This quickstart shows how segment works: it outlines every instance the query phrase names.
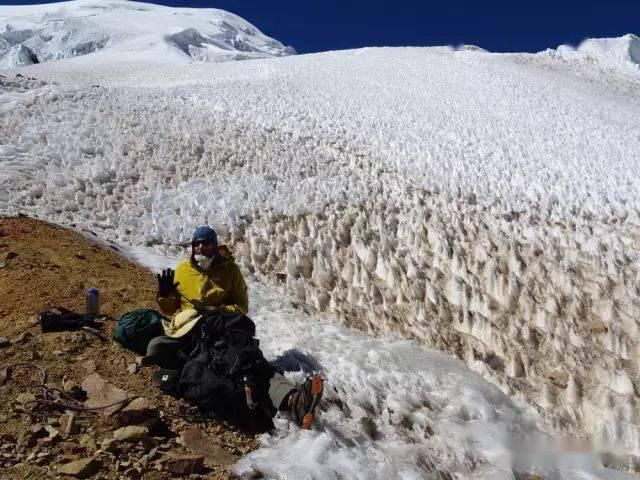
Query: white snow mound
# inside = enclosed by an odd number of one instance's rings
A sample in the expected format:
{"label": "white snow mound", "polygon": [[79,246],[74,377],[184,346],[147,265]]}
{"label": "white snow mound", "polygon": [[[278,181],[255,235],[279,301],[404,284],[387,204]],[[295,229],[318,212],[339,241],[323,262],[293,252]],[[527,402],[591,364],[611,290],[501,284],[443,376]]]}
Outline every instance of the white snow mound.
{"label": "white snow mound", "polygon": [[108,50],[123,60],[150,59],[169,59],[174,62],[197,60],[202,61],[222,61],[281,56],[295,53],[292,47],[286,47],[279,42],[262,34],[257,28],[236,15],[217,9],[174,8],[124,0],[114,0],[107,2],[92,0],[76,0],[53,4],[24,6],[0,6],[0,69],[5,69],[84,55],[104,50]]}
{"label": "white snow mound", "polygon": [[610,38],[588,39],[582,42],[577,49],[564,45],[558,48],[558,52],[565,58],[580,58],[610,67],[622,67],[626,68],[631,67],[636,69],[640,68],[640,37],[632,34],[628,34],[621,37],[615,38]]}

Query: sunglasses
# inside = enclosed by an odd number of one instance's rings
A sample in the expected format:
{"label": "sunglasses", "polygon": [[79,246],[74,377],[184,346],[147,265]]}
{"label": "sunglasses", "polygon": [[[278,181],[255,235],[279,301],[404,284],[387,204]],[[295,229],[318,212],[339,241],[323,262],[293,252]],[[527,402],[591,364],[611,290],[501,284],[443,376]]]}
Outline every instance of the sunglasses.
{"label": "sunglasses", "polygon": [[193,248],[194,247],[203,246],[213,246],[214,244],[214,242],[210,240],[197,240],[192,243]]}

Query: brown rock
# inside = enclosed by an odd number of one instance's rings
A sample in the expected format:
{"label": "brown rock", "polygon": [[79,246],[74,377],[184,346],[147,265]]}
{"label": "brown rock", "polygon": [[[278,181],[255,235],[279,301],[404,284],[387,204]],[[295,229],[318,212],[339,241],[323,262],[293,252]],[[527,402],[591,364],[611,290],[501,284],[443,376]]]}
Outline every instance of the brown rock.
{"label": "brown rock", "polygon": [[119,410],[125,405],[129,395],[127,392],[108,383],[100,377],[97,373],[93,373],[83,380],[82,388],[87,394],[88,399],[84,403],[86,407],[93,408],[116,404],[103,410],[105,415],[111,415]]}
{"label": "brown rock", "polygon": [[158,409],[152,406],[146,398],[139,397],[134,399],[117,414],[116,421],[118,425],[129,425],[145,423],[149,420],[156,419],[159,417],[159,413]]}
{"label": "brown rock", "polygon": [[222,448],[214,443],[214,440],[206,435],[202,430],[192,427],[182,432],[180,438],[180,443],[195,454],[203,457],[205,463],[209,466],[221,466],[232,465],[237,461],[237,457],[227,452]]}
{"label": "brown rock", "polygon": [[66,441],[67,442],[62,442],[58,445],[61,449],[66,455],[77,455],[83,453],[85,450],[85,448],[79,444],[74,442],[70,442]]}
{"label": "brown rock", "polygon": [[592,333],[597,334],[607,333],[608,331],[608,327],[604,322],[600,321],[593,321],[589,323],[589,328]]}
{"label": "brown rock", "polygon": [[182,455],[180,456],[169,456],[159,460],[159,463],[162,467],[162,469],[175,474],[182,475],[197,473],[201,472],[204,467],[204,458],[200,455]]}
{"label": "brown rock", "polygon": [[90,457],[90,458],[81,459],[59,466],[57,470],[58,474],[67,475],[77,478],[88,478],[97,473],[100,468],[100,462],[94,458]]}
{"label": "brown rock", "polygon": [[16,402],[22,405],[26,403],[34,402],[36,400],[36,396],[34,394],[25,392],[20,394],[16,397]]}
{"label": "brown rock", "polygon": [[569,376],[566,372],[555,371],[548,375],[548,378],[553,385],[557,387],[562,389],[566,389],[568,385]]}
{"label": "brown rock", "polygon": [[26,331],[16,337],[13,341],[13,343],[25,343],[30,340],[33,336],[32,332]]}
{"label": "brown rock", "polygon": [[85,434],[80,436],[79,441],[80,446],[86,448],[89,452],[93,453],[97,450],[97,446],[95,440],[89,435]]}
{"label": "brown rock", "polygon": [[83,364],[83,368],[89,373],[94,373],[96,370],[96,365],[94,360],[88,360]]}
{"label": "brown rock", "polygon": [[171,478],[171,475],[165,472],[157,471],[152,471],[145,473],[144,480],[167,480]]}
{"label": "brown rock", "polygon": [[121,453],[122,449],[118,441],[112,438],[101,440],[100,445],[100,449],[103,451],[118,455]]}
{"label": "brown rock", "polygon": [[2,266],[6,266],[10,260],[15,259],[13,258],[19,257],[17,253],[12,251],[8,251],[0,257],[0,264],[2,264]]}
{"label": "brown rock", "polygon": [[28,352],[27,355],[28,360],[33,362],[34,361],[40,360],[42,358],[39,352],[35,350],[32,350]]}
{"label": "brown rock", "polygon": [[138,365],[136,363],[132,363],[128,365],[127,370],[129,374],[134,374],[136,373],[138,369]]}
{"label": "brown rock", "polygon": [[124,474],[125,478],[133,480],[137,480],[142,478],[142,472],[140,469],[133,467],[134,468],[130,468],[124,472]]}
{"label": "brown rock", "polygon": [[118,441],[131,442],[136,442],[148,436],[149,432],[147,428],[142,426],[137,426],[134,425],[130,426],[123,427],[113,432],[113,438]]}
{"label": "brown rock", "polygon": [[60,423],[61,427],[66,435],[75,435],[80,433],[80,427],[75,420],[75,412],[70,412],[60,417]]}
{"label": "brown rock", "polygon": [[12,444],[16,442],[17,439],[16,439],[15,435],[5,433],[1,433],[3,434],[0,434],[0,440],[4,442],[8,442]]}
{"label": "brown rock", "polygon": [[37,436],[33,434],[25,434],[18,439],[18,446],[26,447],[29,448],[34,447],[37,443]]}
{"label": "brown rock", "polygon": [[43,428],[47,431],[49,440],[50,439],[55,439],[59,437],[59,432],[57,429],[50,425],[48,425]]}

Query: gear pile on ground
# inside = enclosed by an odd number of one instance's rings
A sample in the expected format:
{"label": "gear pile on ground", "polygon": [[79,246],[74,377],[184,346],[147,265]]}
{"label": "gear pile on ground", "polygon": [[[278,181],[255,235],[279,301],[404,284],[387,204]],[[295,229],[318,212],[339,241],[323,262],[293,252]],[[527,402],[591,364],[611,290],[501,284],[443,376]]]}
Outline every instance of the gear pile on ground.
{"label": "gear pile on ground", "polygon": [[[181,477],[209,479],[234,478],[230,466],[241,456],[258,446],[255,436],[241,433],[211,419],[177,416],[182,411],[176,400],[163,394],[153,387],[150,379],[153,369],[141,366],[140,358],[111,341],[116,321],[124,312],[140,307],[154,308],[155,282],[153,275],[110,250],[72,231],[30,218],[0,218],[0,352],[0,477],[16,479],[36,478],[157,479]],[[101,297],[101,311],[108,317],[100,321],[106,341],[85,330],[44,333],[37,326],[38,313],[60,305],[76,312],[84,312],[84,294],[89,287],[98,287]],[[33,400],[42,397],[43,391],[49,395],[66,396],[86,408],[121,402],[95,413],[69,408],[65,410],[45,409]],[[47,389],[40,388],[43,369]]]}

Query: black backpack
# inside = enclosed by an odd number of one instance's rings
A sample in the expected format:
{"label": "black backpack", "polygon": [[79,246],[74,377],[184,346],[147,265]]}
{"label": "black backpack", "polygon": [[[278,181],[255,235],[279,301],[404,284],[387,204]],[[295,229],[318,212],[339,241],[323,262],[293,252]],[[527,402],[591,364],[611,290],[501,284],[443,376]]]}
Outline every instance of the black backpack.
{"label": "black backpack", "polygon": [[186,362],[181,371],[176,390],[177,395],[204,410],[212,411],[220,417],[235,421],[252,416],[264,416],[270,420],[276,412],[268,395],[269,380],[276,371],[264,357],[259,347],[259,340],[255,338],[255,323],[246,315],[219,313],[206,317],[200,321],[191,339],[192,345],[190,360]]}

